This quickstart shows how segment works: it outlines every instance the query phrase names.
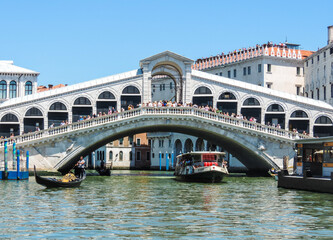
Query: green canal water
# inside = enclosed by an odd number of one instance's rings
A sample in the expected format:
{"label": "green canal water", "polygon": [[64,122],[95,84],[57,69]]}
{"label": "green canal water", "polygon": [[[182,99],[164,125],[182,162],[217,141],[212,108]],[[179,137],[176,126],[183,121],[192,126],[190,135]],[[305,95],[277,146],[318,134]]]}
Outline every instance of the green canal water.
{"label": "green canal water", "polygon": [[272,178],[228,177],[223,183],[217,184],[186,183],[174,181],[171,173],[127,171],[115,171],[111,177],[89,176],[82,184],[80,188],[74,189],[48,189],[36,184],[32,177],[27,181],[0,181],[0,220],[0,238],[21,239],[117,239],[190,239],[194,238],[207,239],[333,239],[333,195],[281,189],[277,189],[277,184]]}

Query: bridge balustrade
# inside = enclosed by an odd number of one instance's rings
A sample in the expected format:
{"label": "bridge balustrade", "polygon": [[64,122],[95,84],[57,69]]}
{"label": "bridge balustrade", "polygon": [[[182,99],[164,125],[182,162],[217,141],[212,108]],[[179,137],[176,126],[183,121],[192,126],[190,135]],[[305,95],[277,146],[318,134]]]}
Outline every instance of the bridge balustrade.
{"label": "bridge balustrade", "polygon": [[[259,132],[282,137],[289,139],[295,139],[310,138],[309,136],[289,131],[268,126],[262,124],[235,118],[235,117],[228,116],[192,107],[142,107],[140,108],[134,109],[110,115],[107,115],[82,121],[53,128],[17,136],[7,139],[8,145],[12,145],[14,142],[18,143],[22,143],[39,139],[46,137],[63,134],[69,132],[100,125],[107,123],[114,122],[124,119],[128,119],[136,116],[145,115],[189,115],[212,120],[230,125],[253,130]],[[0,143],[0,147],[4,146],[4,139]]]}

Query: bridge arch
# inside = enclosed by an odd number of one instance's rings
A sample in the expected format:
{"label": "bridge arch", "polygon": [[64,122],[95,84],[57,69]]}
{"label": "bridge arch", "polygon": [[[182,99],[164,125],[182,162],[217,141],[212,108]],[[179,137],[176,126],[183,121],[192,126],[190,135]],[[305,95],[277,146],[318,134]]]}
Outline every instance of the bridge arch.
{"label": "bridge arch", "polygon": [[306,133],[310,133],[310,121],[309,114],[307,111],[300,109],[293,109],[292,113],[290,114],[288,126],[289,131],[293,131],[297,130],[297,132],[301,133],[305,132]]}
{"label": "bridge arch", "polygon": [[313,126],[313,136],[318,137],[322,137],[333,136],[333,122],[331,117],[327,115],[318,115],[320,116],[316,116]]}
{"label": "bridge arch", "polygon": [[281,126],[279,127],[285,129],[286,115],[285,107],[282,106],[284,105],[278,102],[271,102],[266,109],[265,114],[265,119],[264,123],[268,125],[277,126]]}
{"label": "bridge arch", "polygon": [[234,92],[225,90],[221,92],[217,100],[216,108],[225,113],[227,113],[230,115],[233,113],[237,115],[238,111],[238,100],[239,96]]}
{"label": "bridge arch", "polygon": [[72,122],[76,122],[89,116],[92,116],[93,114],[93,102],[90,96],[85,95],[81,95],[77,97],[76,97],[72,105]]}
{"label": "bridge arch", "polygon": [[47,116],[48,124],[50,126],[56,127],[61,125],[62,122],[68,122],[68,104],[61,101],[53,101],[50,105]]}
{"label": "bridge arch", "polygon": [[8,114],[4,114],[1,118],[0,125],[0,136],[7,137],[9,137],[11,134],[18,135],[20,134],[20,128],[19,119],[16,114],[12,113],[6,113]]}
{"label": "bridge arch", "polygon": [[252,117],[254,117],[258,123],[261,123],[262,105],[262,100],[259,98],[255,96],[248,96],[243,100],[241,110],[241,114],[249,120]]}
{"label": "bridge arch", "polygon": [[124,86],[123,87],[121,93],[121,99],[120,97],[121,107],[125,110],[127,110],[129,105],[134,105],[132,106],[137,107],[137,105],[141,103],[142,96],[141,93],[140,88],[134,84],[128,84]]}
{"label": "bridge arch", "polygon": [[214,92],[211,86],[200,84],[201,85],[196,85],[194,88],[192,100],[192,103],[197,105],[200,106],[204,106],[208,105],[209,106],[214,107]]}
{"label": "bridge arch", "polygon": [[205,147],[205,144],[203,139],[201,138],[197,138],[195,146],[195,151],[204,151]]}
{"label": "bridge arch", "polygon": [[177,139],[174,144],[174,151],[176,155],[176,156],[182,153],[183,153],[182,148],[183,148],[182,143],[180,139]]}
{"label": "bridge arch", "polygon": [[24,116],[24,121],[23,119],[24,127],[24,131],[25,133],[32,132],[45,129],[44,128],[44,117],[45,115],[39,107],[35,106],[28,108]]}
{"label": "bridge arch", "polygon": [[187,138],[184,145],[184,153],[188,153],[194,151],[193,144],[192,140],[189,138]]}
{"label": "bridge arch", "polygon": [[110,109],[114,108],[114,110],[117,110],[117,94],[113,94],[115,93],[111,90],[107,89],[103,89],[98,92],[98,96],[96,100],[96,109],[97,113],[102,112],[108,113],[109,109]]}

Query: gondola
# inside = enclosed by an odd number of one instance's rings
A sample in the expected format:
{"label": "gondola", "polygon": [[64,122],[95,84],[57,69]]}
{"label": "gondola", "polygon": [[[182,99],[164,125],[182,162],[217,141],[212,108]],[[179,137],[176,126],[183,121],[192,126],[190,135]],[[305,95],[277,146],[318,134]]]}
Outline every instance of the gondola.
{"label": "gondola", "polygon": [[35,179],[37,183],[44,186],[48,188],[70,188],[79,187],[82,182],[86,177],[85,173],[84,176],[82,178],[78,178],[73,181],[68,182],[64,182],[60,179],[43,177],[37,175],[36,168],[34,165],[34,171]]}

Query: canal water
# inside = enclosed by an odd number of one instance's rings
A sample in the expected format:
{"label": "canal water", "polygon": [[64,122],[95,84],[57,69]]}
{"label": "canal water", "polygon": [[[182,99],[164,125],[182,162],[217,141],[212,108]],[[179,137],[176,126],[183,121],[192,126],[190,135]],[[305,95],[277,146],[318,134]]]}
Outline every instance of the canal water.
{"label": "canal water", "polygon": [[82,184],[80,188],[72,189],[48,189],[36,184],[32,177],[27,181],[0,181],[0,220],[0,238],[25,239],[47,238],[52,239],[116,239],[189,239],[193,238],[212,239],[331,239],[333,235],[333,195],[291,190],[278,189],[276,181],[270,178],[229,177],[222,183],[216,184],[186,183],[174,181],[171,173],[160,172],[114,171],[112,177],[89,176]]}

